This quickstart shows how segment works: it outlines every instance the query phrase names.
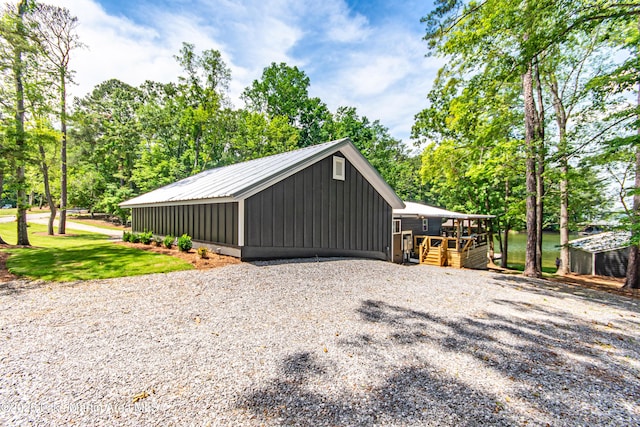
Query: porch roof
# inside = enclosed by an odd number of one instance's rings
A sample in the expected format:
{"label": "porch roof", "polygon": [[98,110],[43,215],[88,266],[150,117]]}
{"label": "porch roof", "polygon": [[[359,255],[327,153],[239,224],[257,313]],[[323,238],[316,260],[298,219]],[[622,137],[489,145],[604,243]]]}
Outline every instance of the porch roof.
{"label": "porch roof", "polygon": [[416,202],[410,202],[404,201],[405,208],[401,209],[393,209],[393,214],[394,218],[409,218],[413,217],[424,218],[441,218],[464,219],[485,219],[494,218],[494,215],[468,214],[451,211]]}

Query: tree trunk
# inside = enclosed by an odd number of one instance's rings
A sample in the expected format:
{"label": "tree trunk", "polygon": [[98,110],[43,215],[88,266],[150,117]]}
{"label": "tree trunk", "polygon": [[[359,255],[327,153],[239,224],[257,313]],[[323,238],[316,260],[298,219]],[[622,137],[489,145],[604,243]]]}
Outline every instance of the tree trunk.
{"label": "tree trunk", "polygon": [[[640,146],[636,146],[635,155],[635,176],[633,200],[633,209],[631,217],[631,225],[632,241],[637,242],[640,233],[638,219],[640,213]],[[629,253],[625,284],[623,288],[640,289],[640,268],[639,249],[638,244],[632,244],[629,249]],[[640,83],[639,85],[637,99],[638,106],[640,107]],[[640,125],[637,131],[640,136]],[[640,121],[640,114],[638,118]],[[639,26],[640,28],[640,19]]]}
{"label": "tree trunk", "polygon": [[[67,200],[67,132],[66,97],[66,79],[65,70],[63,69],[60,73],[60,104],[61,110],[60,114],[61,124],[61,186],[60,213],[58,228],[58,234],[66,234],[66,222]],[[52,213],[54,212],[55,208],[53,208]]]}
{"label": "tree trunk", "polygon": [[56,208],[52,196],[50,189],[49,178],[49,173],[48,166],[46,162],[46,156],[44,146],[40,144],[39,146],[39,150],[41,158],[41,170],[43,174],[43,180],[46,198],[49,205],[51,214],[48,223],[48,235],[54,235],[54,223],[56,215]]}
{"label": "tree trunk", "polygon": [[511,227],[510,221],[508,220],[505,225],[503,243],[502,251],[501,266],[504,268],[508,268],[508,248],[509,234]]}
{"label": "tree trunk", "polygon": [[[15,99],[16,167],[17,201],[17,245],[22,245],[29,246],[30,244],[28,236],[26,212],[27,206],[25,170],[26,156],[26,140],[24,128],[25,111],[24,106],[23,69],[22,48],[19,43],[15,46],[14,54],[13,75],[16,94]],[[26,11],[27,5],[26,0],[22,0],[18,5],[18,14],[16,23],[17,27],[18,37],[23,41],[25,31],[22,19]]]}
{"label": "tree trunk", "polygon": [[526,71],[522,76],[524,103],[525,129],[526,161],[526,227],[527,237],[524,275],[528,277],[541,277],[541,273],[538,268],[536,260],[537,258],[537,234],[536,201],[537,184],[536,181],[536,151],[535,124],[536,118],[533,88],[532,63],[528,62]]}
{"label": "tree trunk", "polygon": [[[2,199],[4,180],[4,170],[0,169],[0,203]],[[0,244],[7,244],[2,238],[0,235]]]}
{"label": "tree trunk", "polygon": [[542,272],[542,256],[543,224],[544,202],[544,194],[545,190],[544,185],[545,157],[545,121],[542,91],[542,87],[540,79],[539,67],[536,57],[535,74],[535,82],[538,100],[538,104],[536,114],[536,157],[537,161],[536,174],[536,264],[538,272]]}

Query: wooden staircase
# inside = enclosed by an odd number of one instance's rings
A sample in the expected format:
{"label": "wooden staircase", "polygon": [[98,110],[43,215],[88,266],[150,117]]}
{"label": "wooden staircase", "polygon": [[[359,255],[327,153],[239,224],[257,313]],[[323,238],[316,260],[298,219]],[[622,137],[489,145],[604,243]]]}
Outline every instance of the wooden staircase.
{"label": "wooden staircase", "polygon": [[420,263],[423,264],[437,266],[444,266],[447,260],[446,247],[440,246],[433,246],[429,247],[425,246],[420,246]]}

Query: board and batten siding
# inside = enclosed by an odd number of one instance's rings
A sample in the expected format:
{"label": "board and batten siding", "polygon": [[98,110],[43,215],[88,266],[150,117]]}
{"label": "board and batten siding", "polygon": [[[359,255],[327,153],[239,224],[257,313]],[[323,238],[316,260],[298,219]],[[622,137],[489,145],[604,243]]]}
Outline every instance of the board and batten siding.
{"label": "board and batten siding", "polygon": [[238,245],[238,203],[233,201],[228,203],[215,203],[132,208],[132,230],[136,232],[152,231],[155,235],[170,235],[179,236],[186,233],[195,241],[224,244],[234,246]]}
{"label": "board and batten siding", "polygon": [[418,235],[439,236],[441,235],[442,227],[442,218],[431,217],[429,218],[425,218],[428,222],[428,230],[426,231],[423,230],[423,219],[421,218],[401,218],[401,231],[411,231],[414,236]]}
{"label": "board and batten siding", "polygon": [[[345,158],[345,181],[333,179],[333,155],[328,157],[246,199],[244,208],[245,218],[243,258],[252,259],[280,257],[331,256],[360,256],[383,259],[390,259],[392,207],[359,172]],[[343,157],[339,152],[336,156]]]}

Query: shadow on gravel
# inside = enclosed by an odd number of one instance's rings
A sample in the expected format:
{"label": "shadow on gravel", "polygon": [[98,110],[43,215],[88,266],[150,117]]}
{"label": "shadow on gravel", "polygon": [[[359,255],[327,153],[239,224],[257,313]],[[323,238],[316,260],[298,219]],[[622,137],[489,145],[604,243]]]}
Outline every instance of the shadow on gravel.
{"label": "shadow on gravel", "polygon": [[[309,391],[307,386],[328,370],[330,366],[323,366],[309,353],[297,353],[282,361],[280,376],[265,387],[245,397],[239,407],[253,412],[265,421],[273,421],[279,424],[312,426],[319,425],[346,426],[369,426],[377,423],[399,422],[404,425],[423,423],[429,420],[445,421],[446,425],[466,426],[485,425],[513,425],[514,421],[500,414],[495,397],[454,380],[445,382],[440,381],[428,367],[411,367],[392,371],[385,379],[381,386],[369,389],[365,395],[333,395]],[[473,413],[473,408],[480,408],[481,412],[471,416],[458,415],[449,404],[455,400],[464,401],[469,408],[466,412]],[[423,388],[421,384],[430,384],[429,388]]]}
{"label": "shadow on gravel", "polygon": [[0,296],[15,296],[24,292],[25,292],[42,287],[42,282],[35,281],[29,282],[14,280],[16,281],[4,282],[0,282]]}
{"label": "shadow on gravel", "polygon": [[[496,299],[498,310],[481,312],[468,317],[443,317],[379,301],[362,301],[357,310],[363,325],[375,323],[377,333],[342,337],[338,343],[343,356],[353,353],[358,359],[379,370],[380,386],[352,392],[347,382],[333,391],[320,392],[322,381],[333,382],[331,358],[321,363],[312,353],[296,353],[283,360],[277,378],[244,396],[239,406],[266,422],[301,425],[369,425],[379,423],[459,425],[520,425],[528,423],[539,425],[637,425],[640,417],[636,400],[640,392],[640,374],[634,362],[640,359],[639,337],[626,333],[625,327],[638,331],[640,318],[621,319],[616,325],[585,321],[569,313],[532,304]],[[499,377],[507,386],[474,387],[462,379],[471,375]],[[445,362],[448,356],[468,360],[467,366],[476,366],[477,373],[466,372],[458,378],[457,365]],[[391,351],[404,355],[404,360],[413,360],[399,367],[390,365],[388,355]],[[510,306],[523,316],[507,318],[497,312],[501,306]],[[427,357],[433,350],[442,355],[438,363]]]}

